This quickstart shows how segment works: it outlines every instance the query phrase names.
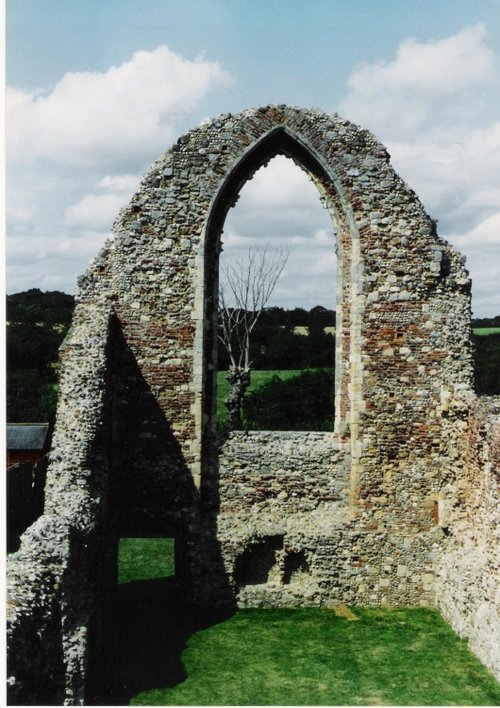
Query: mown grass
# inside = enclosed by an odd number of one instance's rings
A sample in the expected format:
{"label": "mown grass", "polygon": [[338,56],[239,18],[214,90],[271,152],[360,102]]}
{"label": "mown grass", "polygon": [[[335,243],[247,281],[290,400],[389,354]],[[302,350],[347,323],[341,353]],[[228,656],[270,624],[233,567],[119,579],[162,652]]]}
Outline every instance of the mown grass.
{"label": "mown grass", "polygon": [[500,687],[434,610],[424,609],[354,609],[359,621],[350,621],[327,609],[257,609],[240,611],[221,624],[199,631],[190,637],[182,657],[187,679],[172,688],[151,690],[135,695],[131,705],[499,705]]}
{"label": "mown grass", "polygon": [[119,543],[118,556],[118,584],[136,581],[153,579],[173,576],[175,572],[174,563],[174,539],[170,538],[122,538]]}
{"label": "mown grass", "polygon": [[174,572],[172,539],[123,539],[120,543],[120,587],[127,593],[119,598],[116,644],[106,677],[118,687],[108,693],[106,704],[117,705],[112,700],[113,693],[131,705],[500,705],[500,686],[444,621],[436,610],[424,609],[352,608],[356,621],[352,621],[352,612],[337,613],[331,609],[259,609],[238,611],[228,618],[190,608],[175,588],[175,578],[159,579]]}

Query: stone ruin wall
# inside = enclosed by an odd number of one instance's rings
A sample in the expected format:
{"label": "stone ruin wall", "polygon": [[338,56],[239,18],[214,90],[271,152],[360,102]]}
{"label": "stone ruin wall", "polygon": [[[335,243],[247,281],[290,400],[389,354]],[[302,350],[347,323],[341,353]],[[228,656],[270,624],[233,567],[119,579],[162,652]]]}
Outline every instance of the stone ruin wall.
{"label": "stone ruin wall", "polygon": [[443,520],[447,533],[436,563],[436,606],[459,635],[468,639],[470,648],[500,681],[500,509],[499,498],[500,476],[500,396],[470,398],[468,405],[460,404],[455,411],[460,420],[460,433],[450,434],[450,445],[464,454],[458,464],[459,470],[443,489],[441,497]]}
{"label": "stone ruin wall", "polygon": [[110,538],[109,497],[110,386],[109,365],[110,310],[106,302],[95,302],[76,309],[66,353],[62,358],[58,414],[46,483],[44,513],[22,536],[20,550],[7,558],[7,678],[9,703],[17,705],[82,705],[85,697],[86,678],[103,632],[104,610],[116,579],[116,547],[105,540]]}
{"label": "stone ruin wall", "polygon": [[432,605],[434,573],[431,545],[440,541],[442,533],[431,520],[432,506],[425,508],[425,527],[412,529],[408,520],[396,530],[386,528],[380,510],[370,523],[359,523],[349,504],[350,460],[347,444],[334,441],[329,433],[252,432],[248,433],[232,433],[221,449],[219,485],[221,501],[218,516],[219,535],[231,540],[223,545],[225,563],[241,606],[330,606],[338,604],[379,605]]}
{"label": "stone ruin wall", "polygon": [[[234,115],[227,114],[183,136],[149,171],[136,195],[115,223],[114,234],[80,282],[75,316],[62,359],[61,397],[47,482],[45,515],[27,532],[9,567],[12,702],[37,702],[37,675],[53,669],[45,690],[71,704],[84,702],[87,676],[96,660],[107,602],[115,581],[117,541],[120,535],[157,533],[176,536],[176,570],[188,596],[198,603],[236,603],[240,606],[366,604],[437,605],[490,669],[500,675],[492,618],[499,601],[494,597],[498,452],[498,417],[481,418],[471,387],[470,284],[461,255],[440,238],[416,196],[392,170],[386,150],[367,132],[336,116],[282,106],[271,106]],[[286,154],[310,174],[331,217],[337,234],[338,275],[335,433],[233,433],[223,440],[216,431],[214,410],[216,299],[220,237],[225,217],[245,181],[275,154]]]}

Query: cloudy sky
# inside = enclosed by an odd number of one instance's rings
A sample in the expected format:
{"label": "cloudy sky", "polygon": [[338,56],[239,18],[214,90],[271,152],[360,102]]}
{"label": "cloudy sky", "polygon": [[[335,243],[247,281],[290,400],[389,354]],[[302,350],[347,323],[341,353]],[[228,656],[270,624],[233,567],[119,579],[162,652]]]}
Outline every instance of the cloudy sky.
{"label": "cloudy sky", "polygon": [[[492,316],[500,313],[500,0],[140,0],[6,0],[7,246],[7,293],[35,287],[73,292],[77,278],[104,242],[120,207],[126,205],[145,171],[179,136],[208,117],[270,103],[285,103],[335,112],[371,130],[388,148],[396,171],[417,191],[431,217],[438,219],[438,231],[465,254],[473,282],[473,315]],[[274,303],[286,306],[333,306],[332,283],[334,264],[332,226],[312,184],[288,159],[277,158],[245,185],[237,205],[227,218],[224,236],[225,254],[230,257],[258,238],[290,247],[286,273],[276,290]]]}

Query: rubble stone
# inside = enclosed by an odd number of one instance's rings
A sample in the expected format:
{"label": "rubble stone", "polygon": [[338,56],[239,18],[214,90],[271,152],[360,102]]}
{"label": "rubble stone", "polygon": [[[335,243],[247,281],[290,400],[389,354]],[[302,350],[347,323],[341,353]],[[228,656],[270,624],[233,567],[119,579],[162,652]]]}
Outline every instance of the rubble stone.
{"label": "rubble stone", "polygon": [[[74,319],[62,353],[60,400],[47,480],[45,514],[23,536],[20,550],[9,560],[9,683],[12,703],[85,703],[88,678],[97,662],[106,613],[115,582],[118,538],[123,534],[175,536],[176,572],[188,598],[201,605],[231,604],[243,607],[369,605],[437,606],[487,666],[500,677],[498,613],[498,495],[500,424],[498,401],[477,399],[472,392],[472,344],[470,318],[470,284],[463,257],[440,236],[416,195],[392,170],[387,151],[370,133],[335,115],[280,105],[222,115],[187,133],[150,168],[129,206],[118,214],[112,237],[80,280]],[[310,177],[331,217],[338,258],[335,416],[334,433],[236,432],[224,437],[217,431],[215,412],[218,259],[224,218],[245,182],[277,153],[291,157]]]}

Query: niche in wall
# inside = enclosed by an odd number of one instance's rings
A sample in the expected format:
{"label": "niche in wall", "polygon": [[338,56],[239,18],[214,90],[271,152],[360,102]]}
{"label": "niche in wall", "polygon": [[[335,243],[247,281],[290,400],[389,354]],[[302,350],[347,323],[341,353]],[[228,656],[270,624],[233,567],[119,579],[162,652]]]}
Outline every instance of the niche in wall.
{"label": "niche in wall", "polygon": [[239,586],[264,584],[278,571],[278,554],[283,548],[283,535],[275,535],[273,536],[266,536],[247,546],[241,555],[236,559],[234,576],[236,581]]}

